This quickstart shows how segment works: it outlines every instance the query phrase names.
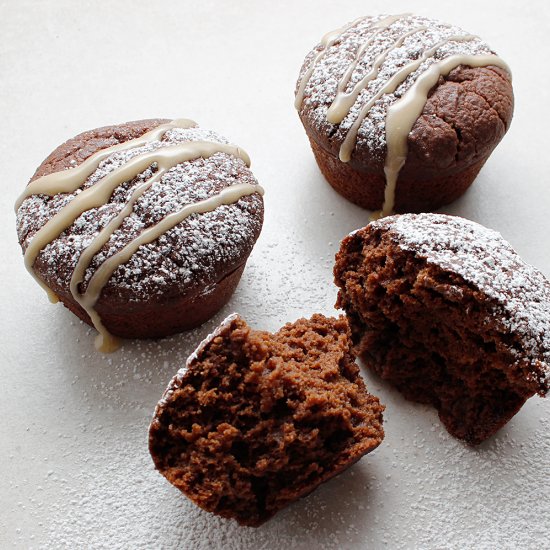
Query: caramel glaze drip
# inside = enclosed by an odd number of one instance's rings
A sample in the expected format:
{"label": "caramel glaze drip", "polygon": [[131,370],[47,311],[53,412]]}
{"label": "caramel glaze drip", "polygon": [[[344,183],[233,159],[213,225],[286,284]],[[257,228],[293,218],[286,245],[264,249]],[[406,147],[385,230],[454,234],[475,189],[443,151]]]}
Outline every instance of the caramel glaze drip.
{"label": "caramel glaze drip", "polygon": [[[51,301],[57,301],[57,297],[38,276],[33,268],[36,259],[42,250],[55,239],[86,211],[106,204],[115,189],[124,183],[133,179],[152,165],[156,164],[157,170],[153,176],[138,185],[123,208],[98,234],[80,255],[70,280],[70,291],[76,302],[86,311],[99,334],[96,340],[96,347],[103,352],[114,352],[121,344],[104,326],[95,306],[105,285],[118,267],[128,261],[140,246],[152,242],[193,214],[210,212],[222,205],[232,204],[244,197],[256,193],[263,195],[262,186],[245,183],[232,185],[221,190],[218,194],[198,202],[186,205],[145,230],[118,252],[104,261],[93,274],[84,293],[79,292],[79,287],[92,260],[132,211],[137,200],[170,169],[181,163],[200,158],[206,158],[221,152],[237,157],[250,167],[250,160],[246,152],[235,146],[205,141],[192,141],[162,147],[137,155],[102,178],[92,186],[82,191],[47,222],[33,237],[28,245],[24,256],[25,266],[38,283],[46,290]],[[99,151],[77,167],[38,178],[29,184],[16,203],[16,211],[26,198],[38,194],[55,195],[61,193],[71,193],[82,187],[86,180],[99,166],[101,162],[115,152],[139,147],[162,138],[165,132],[174,128],[190,128],[197,125],[193,121],[182,119],[161,125],[140,137]]]}
{"label": "caramel glaze drip", "polygon": [[[450,56],[433,64],[417,77],[415,81],[402,97],[388,108],[385,125],[387,150],[384,169],[386,181],[384,202],[382,210],[373,214],[372,219],[377,219],[393,212],[398,177],[408,154],[407,138],[416,121],[423,111],[430,89],[436,85],[440,76],[445,76],[460,65],[479,67],[492,65],[502,68],[510,74],[510,70],[505,62],[496,55],[485,54],[473,55],[459,54]],[[403,34],[374,60],[371,70],[348,92],[345,91],[355,70],[367,49],[381,32],[400,19],[406,18],[409,14],[384,17],[371,27],[375,31],[370,37],[358,50],[354,60],[350,65],[338,84],[335,98],[327,110],[327,122],[339,125],[347,116],[363,90],[378,77],[381,66],[392,51],[400,47],[409,36],[428,29],[424,26],[419,26]],[[439,48],[449,42],[467,42],[478,38],[473,35],[451,35],[423,52],[419,58],[405,65],[392,75],[360,110],[358,115],[348,131],[340,147],[339,157],[342,162],[349,162],[356,144],[359,130],[364,120],[376,102],[386,94],[392,94],[424,62],[435,55]],[[297,92],[295,106],[299,110],[303,102],[306,87],[313,73],[315,66],[321,59],[329,48],[341,38],[342,34],[365,18],[361,18],[325,36],[321,42],[323,48],[316,56],[303,76]]]}

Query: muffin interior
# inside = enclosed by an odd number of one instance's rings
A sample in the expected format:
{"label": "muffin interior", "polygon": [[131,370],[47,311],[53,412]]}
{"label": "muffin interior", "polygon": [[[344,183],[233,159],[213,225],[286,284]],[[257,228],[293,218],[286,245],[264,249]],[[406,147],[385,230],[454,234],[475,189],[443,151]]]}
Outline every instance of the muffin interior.
{"label": "muffin interior", "polygon": [[503,327],[494,317],[494,304],[481,292],[458,275],[440,268],[384,239],[377,233],[372,233],[362,241],[358,239],[337,262],[335,272],[340,289],[337,306],[345,309],[349,317],[355,349],[369,367],[398,388],[408,399],[435,406],[444,425],[451,434],[472,444],[478,444],[507,422],[536,390],[535,382],[526,377],[521,359],[522,347],[518,337]]}
{"label": "muffin interior", "polygon": [[329,319],[315,314],[311,320],[303,319],[284,327],[275,335],[252,330],[238,317],[213,338],[188,365],[182,379],[159,407],[151,428],[150,448],[157,467],[166,478],[200,506],[225,517],[232,517],[244,525],[259,525],[288,503],[306,494],[377,446],[383,438],[382,407],[376,398],[367,393],[350,349],[349,330],[345,318]]}

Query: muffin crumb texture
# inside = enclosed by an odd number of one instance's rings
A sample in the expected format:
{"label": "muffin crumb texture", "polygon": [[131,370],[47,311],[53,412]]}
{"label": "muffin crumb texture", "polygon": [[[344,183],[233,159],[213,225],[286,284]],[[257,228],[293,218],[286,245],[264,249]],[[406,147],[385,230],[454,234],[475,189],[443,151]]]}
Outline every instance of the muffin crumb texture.
{"label": "muffin crumb texture", "polygon": [[501,428],[521,407],[527,399],[536,393],[544,397],[549,388],[550,342],[550,284],[543,274],[523,261],[499,234],[462,218],[433,214],[393,216],[371,224],[345,238],[335,264],[335,280],[340,289],[337,305],[345,310],[350,322],[356,351],[370,368],[397,387],[408,399],[435,406],[444,425],[451,434],[472,444],[479,444]]}
{"label": "muffin crumb texture", "polygon": [[378,446],[383,439],[382,418],[383,407],[376,398],[367,392],[352,354],[349,328],[344,316],[337,319],[318,315],[286,325],[275,334],[250,329],[240,317],[233,315],[203,342],[171,382],[156,410],[150,431],[150,450],[157,469],[172,483],[200,507],[224,517],[236,519],[241,525],[258,526],[294,500],[304,496]]}

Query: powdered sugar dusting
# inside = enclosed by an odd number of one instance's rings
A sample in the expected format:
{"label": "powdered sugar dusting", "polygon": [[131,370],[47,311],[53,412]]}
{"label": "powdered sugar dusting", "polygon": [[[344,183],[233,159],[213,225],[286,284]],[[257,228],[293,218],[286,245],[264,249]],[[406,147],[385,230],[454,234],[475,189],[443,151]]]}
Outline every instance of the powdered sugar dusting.
{"label": "powdered sugar dusting", "polygon": [[[259,529],[245,528],[199,509],[156,471],[147,448],[147,431],[153,409],[171,376],[201,340],[231,311],[245,311],[247,319],[263,329],[276,330],[282,323],[317,310],[331,316],[336,293],[331,277],[334,251],[323,240],[323,258],[303,255],[315,243],[302,228],[290,228],[288,241],[281,240],[279,232],[271,232],[261,239],[230,305],[203,326],[192,331],[158,341],[148,340],[127,341],[118,356],[95,354],[90,342],[71,345],[72,339],[92,331],[61,309],[58,315],[36,320],[43,325],[21,329],[31,333],[36,350],[45,347],[37,362],[19,372],[21,403],[25,402],[25,390],[39,374],[42,390],[34,393],[34,408],[42,414],[9,426],[13,439],[24,449],[34,446],[23,459],[33,483],[27,485],[21,476],[7,476],[8,494],[18,495],[6,504],[6,538],[24,548],[157,549],[251,550],[277,548],[337,550],[434,548],[461,550],[466,547],[516,549],[543,546],[550,532],[542,519],[549,514],[547,465],[550,449],[548,409],[542,400],[529,400],[523,408],[496,436],[475,450],[452,438],[439,423],[435,410],[403,400],[400,394],[366,371],[362,372],[370,391],[385,403],[386,442],[363,460],[280,513]],[[8,440],[6,468],[22,461],[22,456]],[[312,233],[318,231],[318,213],[308,213]],[[342,225],[331,226],[334,240],[342,233]],[[51,335],[39,328],[53,322]],[[297,278],[279,276],[293,270]]]}
{"label": "powdered sugar dusting", "polygon": [[[141,300],[164,293],[167,287],[175,287],[180,291],[200,292],[201,287],[215,284],[221,272],[226,273],[237,267],[249,254],[261,228],[262,218],[262,198],[257,194],[242,198],[235,204],[221,206],[212,212],[194,214],[150,244],[140,247],[130,260],[116,270],[105,288],[124,292],[129,300]],[[132,212],[93,259],[86,272],[81,291],[85,291],[87,284],[95,271],[105,260],[118,252],[145,229],[157,223],[171,213],[179,211],[186,205],[206,199],[218,193],[225,187],[238,183],[258,184],[255,178],[241,159],[220,152],[206,159],[200,158],[176,165],[138,199]],[[136,186],[152,176],[157,171],[154,164],[133,180],[117,187],[107,204],[85,212],[64,232],[41,251],[36,263],[49,285],[67,288],[74,268],[82,252],[94,238],[122,209]],[[54,196],[36,195],[25,200],[17,213],[17,228],[20,242],[25,250],[35,233],[81,191],[90,187],[137,155],[163,147],[190,141],[206,141],[227,144],[228,140],[214,132],[195,127],[190,129],[176,128],[167,131],[161,139],[142,146],[116,152],[100,163],[99,167],[75,193]]]}
{"label": "powdered sugar dusting", "polygon": [[[337,144],[342,142],[362,109],[397,71],[421,56],[423,52],[452,36],[469,36],[466,32],[458,27],[446,24],[433,19],[414,15],[405,15],[380,32],[374,25],[388,15],[365,17],[343,32],[339,40],[326,51],[314,68],[305,90],[304,97],[300,113],[304,120],[320,134],[330,136]],[[385,121],[388,108],[406,92],[423,72],[434,63],[455,54],[482,55],[494,53],[486,43],[476,37],[467,41],[449,41],[440,46],[433,57],[428,58],[399,85],[395,92],[383,95],[372,107],[360,126],[356,147],[367,149],[374,158],[383,158],[386,143],[385,132]],[[390,50],[378,73],[361,92],[348,114],[338,126],[327,122],[327,110],[336,97],[338,84],[355,58],[357,52],[376,32],[376,39],[367,47],[352,74],[345,91],[349,91],[372,70],[376,58],[393,45],[404,34],[421,27],[426,28],[408,36],[401,46]],[[306,58],[299,77],[297,87],[309,68],[315,56],[323,47],[319,44]]]}
{"label": "powdered sugar dusting", "polygon": [[467,282],[473,285],[494,301],[494,317],[500,320],[506,330],[520,336],[524,352],[532,364],[532,374],[539,382],[543,392],[547,391],[550,381],[550,283],[540,271],[523,261],[510,245],[499,233],[463,218],[438,214],[408,214],[386,218],[372,223],[371,227],[389,230],[392,238],[401,249],[414,252],[418,256],[424,257],[430,263],[458,274]]}

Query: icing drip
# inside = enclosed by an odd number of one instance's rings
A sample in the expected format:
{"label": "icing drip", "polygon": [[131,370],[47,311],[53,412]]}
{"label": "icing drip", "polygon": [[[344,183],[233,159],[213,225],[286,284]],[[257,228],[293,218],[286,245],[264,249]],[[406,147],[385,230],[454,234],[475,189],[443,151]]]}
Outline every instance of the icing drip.
{"label": "icing drip", "polygon": [[420,26],[404,34],[380,55],[374,62],[372,70],[360,81],[356,84],[351,92],[347,93],[343,92],[349,81],[351,75],[364,51],[379,33],[375,33],[372,38],[368,40],[358,54],[356,60],[350,67],[350,75],[346,74],[339,84],[337,95],[327,112],[327,119],[330,123],[339,124],[348,114],[351,108],[364,88],[368,85],[368,83],[378,76],[379,70],[381,66],[391,51],[400,47],[408,37],[419,32],[428,29],[424,26]]}
{"label": "icing drip", "polygon": [[348,24],[324,35],[320,42],[322,48],[311,62],[310,66],[304,75],[300,83],[295,100],[295,107],[299,109],[303,101],[305,89],[314,70],[319,61],[323,58],[326,53],[339,39],[344,32],[365,18],[361,17]]}
{"label": "icing drip", "polygon": [[[450,43],[479,41],[478,37],[464,33],[452,34],[452,26],[438,24],[444,33],[434,45],[429,44],[432,28],[422,23],[427,20],[406,14],[393,16],[382,16],[353,35],[352,31],[368,18],[361,18],[330,34],[331,41],[321,43],[324,47],[311,62],[301,79],[296,97],[295,108],[300,109],[304,100],[306,89],[315,69],[331,46],[338,41],[356,43],[365,32],[368,36],[362,44],[358,44],[354,58],[338,81],[335,93],[324,116],[328,123],[339,125],[353,112],[353,120],[347,128],[339,152],[339,159],[343,162],[349,162],[356,145],[360,128],[372,109],[388,96],[397,92],[399,87],[411,77],[414,81],[401,97],[397,96],[388,104],[384,122],[387,151],[384,166],[386,180],[384,204],[381,211],[373,214],[374,219],[391,214],[395,203],[395,194],[398,177],[407,157],[407,137],[426,104],[428,92],[436,84],[440,76],[444,76],[460,65],[475,67],[494,65],[510,72],[509,68],[498,56],[487,53],[461,54],[449,54],[422,70],[422,65],[428,60],[432,59]],[[386,63],[394,51],[404,46],[406,40],[416,34],[422,34],[424,49],[418,51],[418,55],[411,56],[406,64],[401,66],[393,61],[389,66],[394,68],[389,75]],[[347,91],[353,74],[369,55],[374,57],[366,74]],[[375,57],[368,52],[374,50],[376,45],[387,37],[386,30],[394,40]],[[368,97],[363,105],[353,109],[366,88],[370,90]],[[328,78],[333,77],[329,67],[328,72]],[[400,21],[401,27],[392,27]],[[413,26],[415,20],[420,22]]]}
{"label": "icing drip", "polygon": [[[360,17],[346,25],[328,33],[322,37],[320,44],[322,48],[312,61],[308,69],[302,78],[295,99],[295,108],[299,109],[303,102],[305,90],[316,66],[326,53],[341,37],[346,31],[356,26],[360,22],[367,18],[365,17]],[[357,53],[355,60],[339,83],[338,88],[339,92],[343,92],[355,68],[361,59],[362,55],[366,49],[374,40],[375,35],[363,45]],[[395,22],[408,14],[388,16],[375,23],[372,27],[378,29],[375,34],[376,35]]]}
{"label": "icing drip", "polygon": [[[135,253],[140,246],[150,243],[191,215],[209,212],[223,205],[233,204],[242,198],[255,193],[263,194],[263,190],[260,186],[247,183],[232,185],[221,190],[218,194],[201,201],[187,205],[182,209],[167,216],[159,223],[146,229],[137,237],[116,254],[104,261],[91,278],[86,293],[74,296],[80,304],[89,314],[96,329],[100,333],[95,345],[102,351],[110,351],[113,339],[102,323],[100,318],[94,308],[103,288],[115,270]],[[75,283],[75,289],[79,286]],[[82,271],[83,274],[87,265]]]}
{"label": "icing drip", "polygon": [[[426,51],[416,60],[406,65],[395,73],[370,100],[363,106],[353,124],[349,130],[341,146],[340,150],[339,157],[342,162],[349,162],[357,140],[357,135],[360,127],[364,119],[376,101],[380,99],[383,95],[394,92],[406,79],[411,73],[418,69],[423,62],[434,55],[441,46],[451,41],[460,42],[470,41],[476,38],[474,35],[465,35],[467,36],[455,35],[447,38],[439,42],[434,46]],[[388,135],[388,129],[386,125],[386,135]]]}
{"label": "icing drip", "polygon": [[30,183],[21,194],[15,204],[15,212],[18,210],[25,198],[38,194],[46,194],[52,196],[56,194],[73,192],[80,187],[85,180],[98,168],[101,162],[115,152],[139,147],[161,138],[166,131],[176,128],[186,129],[197,125],[194,121],[187,119],[178,119],[159,126],[137,138],[98,151],[77,167],[43,176]]}
{"label": "icing drip", "polygon": [[395,200],[395,193],[399,172],[405,163],[408,151],[407,138],[416,121],[423,111],[430,90],[438,81],[440,76],[446,76],[455,68],[462,64],[472,67],[497,66],[511,72],[506,63],[496,55],[454,55],[434,64],[416,80],[412,87],[405,93],[403,97],[389,108],[386,119],[386,131],[387,151],[384,170],[386,178],[385,196],[383,208],[380,213],[380,217],[389,216],[393,211]]}
{"label": "icing drip", "polygon": [[[255,193],[264,194],[260,186],[247,183],[231,185],[212,197],[184,206],[179,210],[168,215],[158,223],[146,229],[121,250],[104,261],[94,273],[84,294],[80,293],[79,286],[84,280],[84,276],[94,257],[131,213],[137,200],[170,169],[181,163],[199,158],[206,158],[221,152],[240,158],[248,167],[251,161],[245,151],[235,146],[207,141],[189,141],[148,151],[132,158],[77,195],[34,234],[25,252],[25,265],[31,274],[46,291],[51,301],[59,301],[51,289],[38,277],[33,268],[35,260],[43,249],[69,227],[82,213],[106,204],[117,187],[133,179],[153,165],[157,168],[155,174],[135,188],[123,208],[95,237],[80,255],[70,280],[70,290],[73,297],[87,313],[99,334],[95,344],[101,351],[110,352],[118,348],[119,341],[108,332],[95,308],[101,292],[116,269],[130,259],[140,246],[152,242],[193,214],[210,212],[222,205],[232,204],[244,197]],[[135,148],[159,139],[168,130],[176,128],[189,128],[197,125],[190,120],[176,120],[160,126],[140,137],[97,152],[76,168],[43,176],[29,184],[16,203],[16,210],[26,198],[38,194],[54,195],[73,192],[80,188],[106,158],[114,152]]]}

